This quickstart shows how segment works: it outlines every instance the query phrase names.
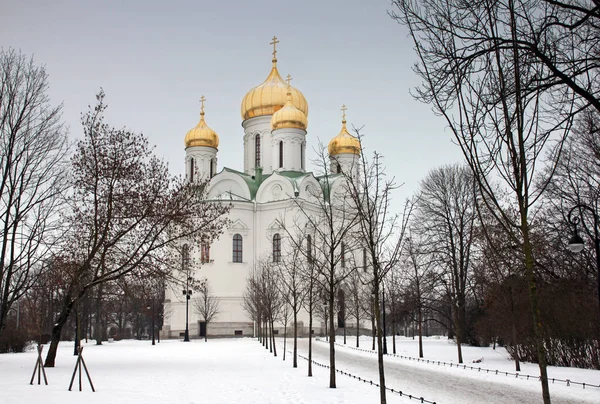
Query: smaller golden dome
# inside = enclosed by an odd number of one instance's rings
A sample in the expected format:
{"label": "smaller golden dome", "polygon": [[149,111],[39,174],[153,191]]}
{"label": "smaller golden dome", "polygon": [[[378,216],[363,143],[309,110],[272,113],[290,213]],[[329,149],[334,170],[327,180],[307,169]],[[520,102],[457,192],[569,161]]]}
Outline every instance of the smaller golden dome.
{"label": "smaller golden dome", "polygon": [[342,107],[343,115],[342,124],[342,128],[339,134],[330,141],[328,145],[328,151],[330,156],[341,154],[351,154],[360,155],[361,151],[361,147],[359,139],[350,134],[347,130],[346,125],[346,119],[345,112],[346,108],[345,105]]}
{"label": "smaller golden dome", "polygon": [[294,128],[306,130],[308,124],[306,115],[293,104],[292,99],[292,95],[290,83],[291,78],[289,74],[287,77],[288,84],[287,95],[287,100],[284,106],[276,112],[273,115],[271,119],[271,128],[274,130],[285,128]]}
{"label": "smaller golden dome", "polygon": [[185,147],[191,147],[198,146],[211,147],[217,149],[219,144],[219,138],[215,131],[208,127],[204,119],[204,101],[206,100],[203,95],[201,98],[202,105],[200,115],[200,122],[193,128],[188,131],[185,137]]}

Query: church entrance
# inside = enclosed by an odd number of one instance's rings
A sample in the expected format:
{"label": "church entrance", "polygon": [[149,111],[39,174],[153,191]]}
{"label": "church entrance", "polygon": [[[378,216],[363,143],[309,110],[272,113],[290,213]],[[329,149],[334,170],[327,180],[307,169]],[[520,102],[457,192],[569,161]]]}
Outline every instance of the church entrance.
{"label": "church entrance", "polygon": [[206,337],[206,322],[199,322],[199,336],[202,337]]}

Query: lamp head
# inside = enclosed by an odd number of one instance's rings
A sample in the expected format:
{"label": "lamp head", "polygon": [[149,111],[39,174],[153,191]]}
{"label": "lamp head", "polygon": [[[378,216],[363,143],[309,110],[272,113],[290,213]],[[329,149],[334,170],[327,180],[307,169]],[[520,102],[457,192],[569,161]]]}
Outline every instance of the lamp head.
{"label": "lamp head", "polygon": [[575,234],[569,239],[568,246],[569,250],[574,253],[578,253],[582,251],[584,247],[584,241],[577,233],[573,233]]}

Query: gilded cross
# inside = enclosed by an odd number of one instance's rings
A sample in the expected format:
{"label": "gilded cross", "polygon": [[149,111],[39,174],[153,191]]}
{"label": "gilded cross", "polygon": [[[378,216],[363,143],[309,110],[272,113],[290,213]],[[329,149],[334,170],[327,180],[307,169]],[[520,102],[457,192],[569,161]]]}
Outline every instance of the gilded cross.
{"label": "gilded cross", "polygon": [[291,86],[290,81],[291,83],[292,78],[290,74],[288,74],[286,78],[286,81],[288,85],[288,87]]}
{"label": "gilded cross", "polygon": [[202,95],[200,99],[201,105],[201,113],[204,113],[204,104],[206,100],[206,98]]}
{"label": "gilded cross", "polygon": [[346,113],[347,107],[343,103],[341,110],[343,114],[343,120],[346,120]]}
{"label": "gilded cross", "polygon": [[273,45],[273,58],[276,59],[276,52],[277,52],[276,48],[276,44],[279,43],[276,36],[275,35],[272,39],[273,41],[269,44]]}

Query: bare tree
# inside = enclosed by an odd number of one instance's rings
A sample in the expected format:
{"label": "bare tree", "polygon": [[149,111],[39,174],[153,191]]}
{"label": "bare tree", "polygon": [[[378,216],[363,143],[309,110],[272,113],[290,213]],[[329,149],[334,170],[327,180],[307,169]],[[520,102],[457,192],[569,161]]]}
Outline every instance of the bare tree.
{"label": "bare tree", "polygon": [[192,183],[171,176],[165,163],[153,155],[145,137],[125,130],[116,130],[103,123],[103,114],[105,110],[104,95],[102,91],[97,96],[98,104],[82,117],[84,137],[78,144],[72,160],[73,173],[71,194],[69,199],[70,209],[67,213],[68,232],[62,239],[61,261],[73,269],[71,278],[65,286],[66,294],[52,331],[52,340],[44,366],[53,367],[62,328],[66,322],[73,307],[89,290],[102,283],[118,279],[136,270],[140,271],[169,273],[175,264],[172,251],[181,240],[193,240],[195,245],[199,245],[202,238],[211,240],[219,236],[227,220],[228,206],[205,200],[206,183]]}
{"label": "bare tree", "polygon": [[320,144],[317,151],[319,155],[314,162],[317,168],[318,180],[321,186],[321,190],[312,190],[311,201],[306,201],[299,198],[294,199],[295,207],[285,214],[296,219],[290,224],[280,219],[281,226],[288,235],[293,247],[300,250],[308,260],[309,255],[305,243],[292,236],[299,233],[306,232],[312,235],[312,243],[311,260],[316,276],[314,280],[323,292],[327,301],[327,311],[329,342],[329,363],[330,369],[329,388],[336,388],[335,352],[335,333],[334,320],[335,300],[338,289],[351,272],[353,267],[353,255],[358,245],[357,241],[352,232],[357,223],[358,217],[355,211],[348,202],[345,188],[342,184],[345,180],[343,175],[332,172],[328,154],[324,146]]}
{"label": "bare tree", "polygon": [[206,325],[205,341],[207,341],[209,323],[220,313],[220,303],[217,297],[212,294],[212,289],[209,283],[205,280],[198,289],[199,297],[195,299],[194,306],[196,311],[204,321]]}
{"label": "bare tree", "polygon": [[420,195],[417,203],[418,211],[417,222],[422,233],[427,236],[422,238],[426,248],[434,257],[442,272],[448,286],[447,290],[452,306],[452,320],[455,333],[458,352],[458,362],[463,363],[461,344],[466,341],[466,305],[469,279],[472,273],[471,268],[471,258],[474,247],[474,230],[477,216],[476,201],[476,183],[469,168],[465,166],[454,165],[441,167],[430,171],[424,180],[420,184]]}
{"label": "bare tree", "polygon": [[[282,256],[280,261],[277,265],[278,273],[278,283],[282,297],[285,302],[291,309],[291,315],[293,318],[293,367],[297,368],[297,348],[298,326],[297,316],[302,307],[307,290],[302,276],[305,272],[303,268],[305,264],[301,250],[292,247],[287,253]],[[300,239],[297,243],[303,243]]]}
{"label": "bare tree", "polygon": [[0,257],[0,337],[4,329],[9,310],[34,284],[38,275],[49,267],[43,263],[49,257],[57,236],[59,212],[65,204],[62,194],[66,188],[65,170],[67,147],[66,132],[61,121],[61,106],[52,106],[47,93],[49,87],[48,76],[44,68],[36,65],[33,60],[12,49],[0,50]]}
{"label": "bare tree", "polygon": [[343,172],[346,179],[345,185],[352,208],[357,212],[357,224],[354,237],[360,240],[360,246],[365,249],[372,275],[371,282],[374,299],[374,314],[376,322],[377,332],[379,379],[381,404],[386,404],[386,393],[383,354],[383,331],[381,321],[381,311],[379,297],[383,289],[382,283],[388,272],[395,267],[400,259],[407,225],[414,204],[408,200],[401,215],[391,212],[391,205],[393,193],[398,187],[394,178],[387,178],[383,161],[383,156],[375,151],[370,159],[363,148],[363,139],[360,129],[354,129],[361,146],[360,158],[357,162],[358,173],[357,177],[353,173],[354,167]]}
{"label": "bare tree", "polygon": [[[435,112],[444,118],[476,179],[482,203],[504,229],[511,241],[520,247],[520,255],[526,271],[532,320],[534,327],[543,401],[550,404],[546,351],[543,339],[543,326],[539,303],[531,225],[531,211],[544,193],[549,177],[540,174],[544,157],[549,168],[546,172],[553,173],[563,142],[569,131],[575,112],[596,101],[574,87],[555,91],[554,70],[532,53],[532,49],[521,45],[523,41],[546,38],[540,28],[550,21],[559,21],[543,7],[546,2],[522,0],[473,2],[430,0],[418,3],[412,0],[396,0],[399,14],[393,16],[407,26],[414,43],[419,62],[414,69],[424,82],[415,94],[418,99],[432,105]],[[510,195],[510,203],[503,204],[503,195]],[[554,39],[545,44],[554,50]],[[598,87],[595,77],[593,87]],[[516,218],[510,215],[516,211]]]}
{"label": "bare tree", "polygon": [[415,234],[411,231],[406,243],[404,251],[405,259],[403,265],[406,269],[405,274],[405,298],[415,311],[418,330],[419,352],[419,357],[423,359],[423,344],[422,339],[423,335],[424,311],[427,300],[429,300],[436,285],[436,281],[439,277],[436,271],[435,262],[431,254],[424,249],[424,239],[419,235]]}
{"label": "bare tree", "polygon": [[[348,317],[354,319],[356,326],[356,347],[360,346],[359,342],[360,338],[360,322],[366,315],[364,310],[365,290],[369,289],[367,285],[368,281],[362,279],[362,277],[370,277],[367,272],[366,263],[363,263],[364,268],[362,270],[359,266],[348,279],[347,284],[348,297],[347,302]],[[368,294],[370,298],[370,290]]]}

